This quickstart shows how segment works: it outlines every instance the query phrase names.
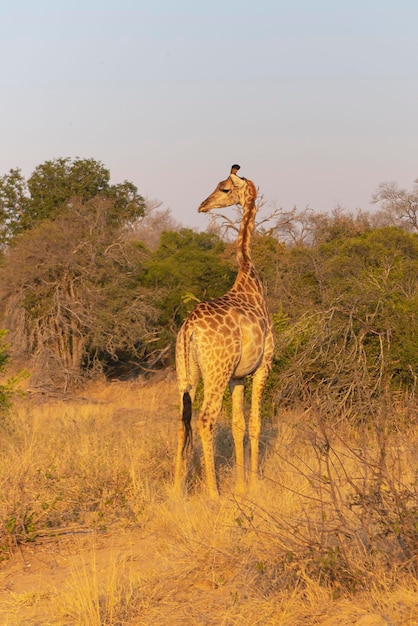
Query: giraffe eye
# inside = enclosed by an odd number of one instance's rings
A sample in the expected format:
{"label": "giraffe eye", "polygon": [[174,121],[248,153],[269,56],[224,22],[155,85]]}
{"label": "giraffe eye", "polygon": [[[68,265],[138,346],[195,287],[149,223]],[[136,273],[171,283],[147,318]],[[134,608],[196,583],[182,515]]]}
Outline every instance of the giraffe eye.
{"label": "giraffe eye", "polygon": [[230,191],[230,189],[220,189],[221,192],[225,193],[229,193]]}

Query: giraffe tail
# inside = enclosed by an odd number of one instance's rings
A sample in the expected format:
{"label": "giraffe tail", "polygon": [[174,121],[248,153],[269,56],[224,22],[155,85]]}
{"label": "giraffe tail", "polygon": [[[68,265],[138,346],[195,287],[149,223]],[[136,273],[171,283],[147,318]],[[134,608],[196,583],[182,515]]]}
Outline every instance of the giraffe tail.
{"label": "giraffe tail", "polygon": [[193,444],[193,436],[191,423],[192,419],[192,402],[190,394],[187,390],[183,394],[182,420],[184,431],[184,441],[182,451],[183,455]]}

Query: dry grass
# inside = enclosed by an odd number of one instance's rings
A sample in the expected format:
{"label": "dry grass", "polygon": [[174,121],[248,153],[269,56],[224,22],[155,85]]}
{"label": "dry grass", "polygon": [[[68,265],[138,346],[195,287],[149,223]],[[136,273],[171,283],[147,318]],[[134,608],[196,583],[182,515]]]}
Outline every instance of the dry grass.
{"label": "dry grass", "polygon": [[[221,497],[216,503],[207,498],[195,467],[195,483],[187,499],[175,499],[171,490],[178,401],[173,377],[150,384],[130,383],[92,386],[84,398],[40,404],[27,400],[15,409],[12,430],[4,431],[0,446],[0,543],[3,559],[0,572],[0,620],[7,626],[21,624],[106,626],[151,624],[254,625],[408,625],[418,624],[418,588],[416,576],[418,434],[415,429],[380,428],[332,428],[314,415],[286,413],[266,426],[262,478],[252,492],[238,499],[234,497],[230,439],[227,424],[220,424],[218,433]],[[39,565],[28,578],[28,562]]]}

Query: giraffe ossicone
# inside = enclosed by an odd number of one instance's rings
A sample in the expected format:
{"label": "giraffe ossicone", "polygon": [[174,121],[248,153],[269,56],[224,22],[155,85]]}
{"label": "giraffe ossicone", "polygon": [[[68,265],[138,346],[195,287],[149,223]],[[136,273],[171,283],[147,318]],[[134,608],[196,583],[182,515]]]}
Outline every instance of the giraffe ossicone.
{"label": "giraffe ossicone", "polygon": [[274,348],[274,338],[271,317],[267,309],[262,284],[251,258],[251,241],[255,220],[257,191],[253,182],[237,175],[240,166],[235,164],[226,180],[220,182],[214,191],[199,207],[199,213],[239,204],[243,207],[243,213],[236,244],[238,271],[234,284],[228,292],[219,298],[198,304],[184,322],[177,336],[176,349],[176,367],[181,406],[178,428],[178,445],[175,472],[175,490],[182,492],[187,471],[185,453],[192,440],[192,406],[199,378],[203,379],[203,400],[198,414],[197,424],[202,444],[207,486],[210,496],[218,496],[218,490],[215,468],[213,435],[216,422],[220,412],[225,388],[229,383],[232,400],[232,431],[234,442],[236,462],[236,488],[238,492],[244,491],[246,483],[244,444],[246,425],[244,413],[244,381],[247,375],[253,375],[251,407],[248,425],[251,457],[250,472],[250,482],[257,477],[261,423],[260,411],[262,394],[271,366]]}

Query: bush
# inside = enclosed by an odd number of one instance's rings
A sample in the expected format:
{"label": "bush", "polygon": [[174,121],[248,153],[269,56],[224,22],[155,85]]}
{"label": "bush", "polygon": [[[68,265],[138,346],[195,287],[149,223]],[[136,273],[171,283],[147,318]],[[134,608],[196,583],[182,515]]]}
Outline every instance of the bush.
{"label": "bush", "polygon": [[[18,383],[29,374],[22,370],[17,375],[6,379],[0,383],[0,425],[5,425],[8,421],[10,409],[12,405],[12,400],[18,391]],[[6,330],[0,330],[0,375],[2,375],[5,371],[10,362],[10,356],[8,344],[5,342]]]}
{"label": "bush", "polygon": [[386,228],[368,232],[363,235],[320,245],[314,249],[299,248],[288,251],[281,272],[282,291],[287,296],[282,307],[291,313],[285,324],[281,316],[276,352],[277,402],[301,402],[309,405],[313,397],[320,403],[324,402],[335,411],[353,411],[361,415],[369,403],[391,394],[407,394],[410,398],[414,397],[418,370],[418,333],[416,276],[418,272],[418,236],[395,228]]}

